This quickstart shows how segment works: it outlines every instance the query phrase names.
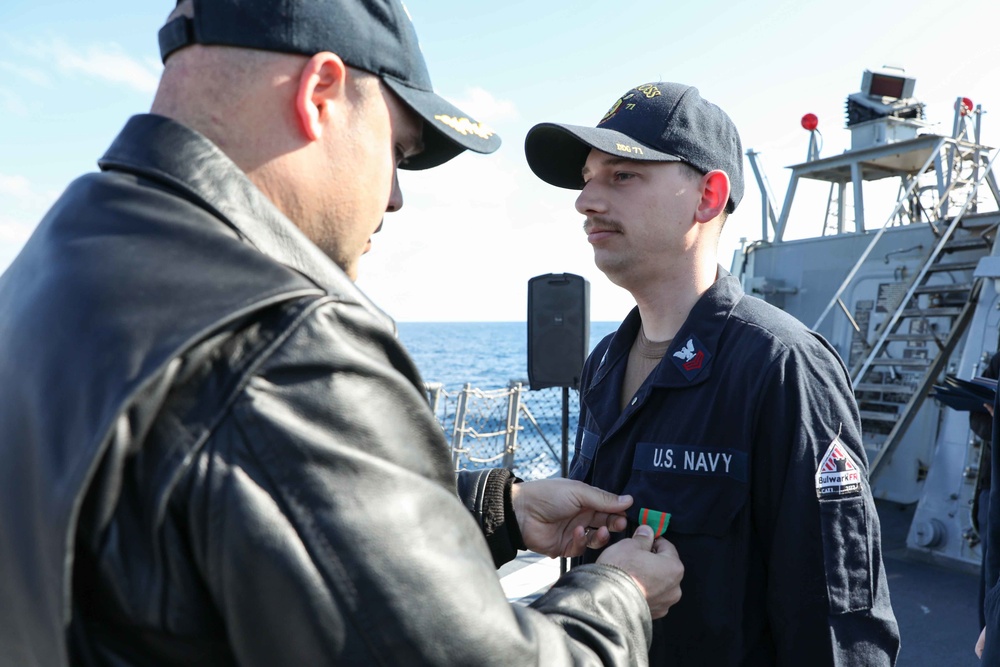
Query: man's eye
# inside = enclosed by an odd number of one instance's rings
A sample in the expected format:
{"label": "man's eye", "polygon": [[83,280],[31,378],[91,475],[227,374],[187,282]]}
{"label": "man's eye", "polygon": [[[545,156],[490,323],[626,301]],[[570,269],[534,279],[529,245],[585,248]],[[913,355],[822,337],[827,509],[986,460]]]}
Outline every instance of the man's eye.
{"label": "man's eye", "polygon": [[635,177],[635,174],[627,172],[616,172],[613,178],[617,181],[624,181],[629,180]]}

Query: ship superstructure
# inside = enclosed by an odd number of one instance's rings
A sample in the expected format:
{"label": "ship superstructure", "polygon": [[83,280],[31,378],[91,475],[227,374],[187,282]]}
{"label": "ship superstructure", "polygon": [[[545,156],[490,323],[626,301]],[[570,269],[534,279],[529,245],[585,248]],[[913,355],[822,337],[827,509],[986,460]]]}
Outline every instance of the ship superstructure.
{"label": "ship superstructure", "polygon": [[[980,143],[983,110],[966,97],[957,98],[951,135],[935,134],[925,119],[924,105],[912,96],[916,81],[898,69],[865,70],[860,91],[846,98],[846,126],[851,132],[851,148],[836,156],[820,157],[815,116],[803,116],[803,127],[811,132],[807,160],[793,166],[782,208],[777,209],[756,151],[746,152],[762,193],[762,238],[735,253],[732,271],[742,279],[745,290],[784,309],[827,338],[847,363],[858,401],[874,496],[904,504],[918,503],[906,543],[913,552],[955,564],[979,567],[980,552],[970,513],[982,447],[969,428],[969,413],[947,408],[927,395],[948,374],[967,379],[978,376],[997,349],[1000,330],[1000,257],[995,242],[1000,215],[1000,191],[993,171],[994,149]],[[798,185],[808,180],[830,185],[825,209],[816,214],[817,237],[785,240]],[[886,205],[865,202],[870,189],[884,189],[887,183],[897,184],[896,200]]]}

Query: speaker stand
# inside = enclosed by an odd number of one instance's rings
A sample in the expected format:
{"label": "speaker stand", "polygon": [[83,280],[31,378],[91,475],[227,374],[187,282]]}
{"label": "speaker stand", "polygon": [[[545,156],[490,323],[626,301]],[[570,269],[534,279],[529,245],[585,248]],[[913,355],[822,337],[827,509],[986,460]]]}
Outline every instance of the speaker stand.
{"label": "speaker stand", "polygon": [[[562,448],[561,473],[563,478],[568,478],[568,448],[569,426],[569,387],[563,386],[562,389]],[[564,557],[560,557],[560,575],[565,574],[567,570],[567,559]]]}

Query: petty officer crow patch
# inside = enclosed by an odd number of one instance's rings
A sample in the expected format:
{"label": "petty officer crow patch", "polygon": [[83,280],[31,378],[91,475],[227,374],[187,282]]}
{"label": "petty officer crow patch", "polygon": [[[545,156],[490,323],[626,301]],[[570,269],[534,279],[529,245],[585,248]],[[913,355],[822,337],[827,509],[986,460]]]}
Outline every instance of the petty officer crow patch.
{"label": "petty officer crow patch", "polygon": [[693,335],[687,338],[676,351],[672,352],[672,359],[674,363],[688,381],[693,381],[707,364],[711,357],[705,346]]}
{"label": "petty officer crow patch", "polygon": [[821,499],[836,498],[860,493],[862,469],[851,453],[838,436],[832,441],[821,460],[815,477],[817,497]]}

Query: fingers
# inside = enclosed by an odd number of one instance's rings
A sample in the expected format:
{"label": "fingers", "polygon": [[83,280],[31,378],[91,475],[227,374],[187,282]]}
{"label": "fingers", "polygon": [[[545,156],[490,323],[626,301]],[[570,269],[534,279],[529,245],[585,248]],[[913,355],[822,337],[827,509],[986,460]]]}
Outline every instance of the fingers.
{"label": "fingers", "polygon": [[652,551],[654,542],[654,533],[651,527],[644,525],[640,525],[633,534],[633,538],[637,544],[638,547],[645,551]]}
{"label": "fingers", "polygon": [[587,547],[591,549],[599,549],[604,547],[610,539],[610,532],[607,527],[602,526],[598,528],[588,531]]}
{"label": "fingers", "polygon": [[659,537],[653,542],[652,551],[655,553],[665,555],[679,559],[679,555],[674,545],[663,537]]}
{"label": "fingers", "polygon": [[986,629],[984,628],[981,633],[976,644],[975,649],[976,654],[981,660],[982,656],[982,653],[985,647],[985,639]]}
{"label": "fingers", "polygon": [[683,577],[684,568],[673,545],[661,538],[654,541],[652,528],[643,525],[636,530],[631,539],[624,539],[605,549],[597,561],[600,564],[616,565],[631,575],[645,596],[652,619],[660,618],[667,614],[669,608],[680,600],[681,596],[680,584]]}
{"label": "fingers", "polygon": [[623,512],[634,502],[632,497],[613,494],[576,480],[548,479],[517,483],[511,487],[511,501],[524,542],[530,550],[552,556],[579,556],[588,548],[603,548],[610,540],[610,531],[623,531],[628,524]]}
{"label": "fingers", "polygon": [[577,526],[572,529],[570,536],[570,541],[564,545],[562,552],[560,556],[566,558],[582,555],[589,544],[589,530],[582,526]]}
{"label": "fingers", "polygon": [[575,490],[578,502],[581,507],[590,509],[596,512],[608,514],[620,514],[632,504],[632,497],[628,495],[620,496],[586,484],[579,481]]}
{"label": "fingers", "polygon": [[597,528],[585,527],[578,525],[572,529],[569,542],[565,545],[561,554],[562,557],[574,557],[582,555],[587,548],[594,549],[599,549],[605,547],[610,540],[610,533],[606,527],[602,526]]}
{"label": "fingers", "polygon": [[624,514],[609,514],[605,512],[596,512],[588,519],[588,527],[593,528],[605,527],[612,532],[622,532],[627,526],[628,520]]}
{"label": "fingers", "polygon": [[617,514],[597,513],[591,521],[591,525],[596,526],[606,526],[609,531],[614,532],[621,532],[627,527],[628,519],[622,514]]}
{"label": "fingers", "polygon": [[610,516],[607,525],[609,531],[620,532],[624,530],[627,526],[628,521],[626,517],[621,515]]}

